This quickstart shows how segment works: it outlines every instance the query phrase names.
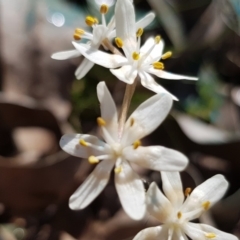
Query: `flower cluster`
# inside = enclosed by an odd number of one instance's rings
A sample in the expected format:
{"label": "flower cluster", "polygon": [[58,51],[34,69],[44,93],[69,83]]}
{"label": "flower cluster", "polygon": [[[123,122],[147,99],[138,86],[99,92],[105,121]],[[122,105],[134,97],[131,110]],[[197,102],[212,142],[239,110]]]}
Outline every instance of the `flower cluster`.
{"label": "flower cluster", "polygon": [[[114,15],[107,25],[105,16],[110,8],[115,4],[115,0],[95,0],[102,17],[101,24],[94,16],[87,16],[85,20],[87,26],[92,27],[92,33],[79,29],[75,29],[73,45],[76,50],[54,53],[51,58],[61,60],[81,56],[85,57],[75,72],[77,79],[83,78],[95,63],[109,69],[114,76],[127,84],[121,112],[119,113],[105,82],[100,82],[97,87],[97,94],[100,104],[101,116],[96,119],[100,130],[101,137],[85,134],[65,134],[60,141],[60,145],[63,150],[74,156],[87,159],[90,164],[96,164],[95,169],[71,197],[69,204],[71,209],[82,209],[86,207],[103,191],[109,180],[112,169],[115,174],[115,185],[122,207],[129,216],[136,220],[142,219],[148,212],[160,221],[162,225],[143,230],[135,236],[134,240],[154,239],[173,240],[186,240],[190,238],[194,240],[206,239],[231,240],[237,240],[235,236],[220,231],[210,226],[189,222],[197,218],[219,200],[227,190],[228,183],[222,175],[214,176],[194,189],[187,188],[184,193],[179,172],[184,170],[188,163],[187,157],[178,151],[161,146],[142,146],[141,139],[155,130],[167,116],[176,97],[171,94],[155,81],[152,75],[166,79],[180,79],[197,80],[197,78],[170,73],[164,70],[164,60],[172,56],[171,52],[163,53],[164,43],[160,36],[150,37],[141,47],[141,38],[145,27],[151,23],[154,18],[154,13],[149,13],[142,19],[136,22],[134,6],[132,0],[117,0]],[[156,183],[152,183],[146,193],[142,180],[132,168],[132,164],[145,168],[161,172],[164,195],[158,188]],[[144,102],[127,118],[127,111],[138,79],[142,85],[156,93]],[[99,50],[101,44],[105,51]],[[89,40],[87,42],[81,41],[85,39]]]}

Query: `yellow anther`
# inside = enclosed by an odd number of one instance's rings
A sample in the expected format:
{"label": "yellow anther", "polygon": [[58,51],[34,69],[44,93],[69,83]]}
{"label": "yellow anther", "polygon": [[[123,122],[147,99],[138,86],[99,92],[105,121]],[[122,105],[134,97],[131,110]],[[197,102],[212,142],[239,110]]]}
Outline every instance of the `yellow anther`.
{"label": "yellow anther", "polygon": [[98,24],[99,22],[97,18],[95,16],[94,18],[94,24]]}
{"label": "yellow anther", "polygon": [[94,156],[90,156],[88,159],[89,163],[91,164],[95,164],[99,163],[99,159],[98,158]]}
{"label": "yellow anther", "polygon": [[206,233],[205,236],[209,239],[214,239],[218,236],[214,233]]}
{"label": "yellow anther", "polygon": [[133,144],[133,148],[136,149],[140,146],[141,146],[141,141],[139,140],[135,141]]}
{"label": "yellow anther", "polygon": [[158,44],[160,43],[161,37],[160,35],[159,35],[155,37],[155,43]]}
{"label": "yellow anther", "polygon": [[103,118],[99,117],[98,116],[97,121],[98,125],[101,126],[105,126],[106,124],[106,122]]}
{"label": "yellow anther", "polygon": [[205,210],[207,211],[210,207],[210,203],[211,202],[207,201],[203,203],[202,206],[204,209]]}
{"label": "yellow anther", "polygon": [[172,52],[170,51],[166,52],[165,54],[163,54],[161,58],[164,60],[170,58],[172,56]]}
{"label": "yellow anther", "polygon": [[133,52],[132,54],[132,58],[135,60],[139,60],[140,56],[140,54],[136,52]]}
{"label": "yellow anther", "polygon": [[182,216],[182,212],[178,212],[177,215],[177,216],[179,220]]}
{"label": "yellow anther", "polygon": [[185,191],[185,195],[186,197],[189,196],[192,190],[191,188],[186,188]]}
{"label": "yellow anther", "polygon": [[81,35],[77,33],[73,33],[75,34],[73,36],[74,40],[78,41],[81,40]]}
{"label": "yellow anther", "polygon": [[121,38],[117,37],[115,38],[115,42],[117,46],[117,47],[122,48],[123,46],[123,40]]}
{"label": "yellow anther", "polygon": [[85,147],[89,146],[88,145],[88,144],[84,139],[80,139],[79,142],[79,144]]}
{"label": "yellow anther", "polygon": [[155,62],[152,64],[155,69],[159,70],[163,70],[164,68],[164,64],[161,62]]}
{"label": "yellow anther", "polygon": [[114,171],[117,175],[118,174],[121,173],[123,169],[122,170],[122,166],[119,166],[115,168]]}
{"label": "yellow anther", "polygon": [[102,4],[100,8],[100,13],[102,14],[106,14],[107,13],[109,9],[108,5],[104,4]]}
{"label": "yellow anther", "polygon": [[136,33],[137,38],[138,37],[141,37],[144,31],[143,28],[139,28]]}
{"label": "yellow anther", "polygon": [[131,118],[130,123],[131,128],[133,126],[135,122],[134,118]]}
{"label": "yellow anther", "polygon": [[91,16],[87,16],[85,19],[85,23],[89,26],[91,26],[97,23],[98,23],[97,19]]}
{"label": "yellow anther", "polygon": [[83,29],[77,28],[76,27],[75,32],[76,34],[83,35],[85,32]]}

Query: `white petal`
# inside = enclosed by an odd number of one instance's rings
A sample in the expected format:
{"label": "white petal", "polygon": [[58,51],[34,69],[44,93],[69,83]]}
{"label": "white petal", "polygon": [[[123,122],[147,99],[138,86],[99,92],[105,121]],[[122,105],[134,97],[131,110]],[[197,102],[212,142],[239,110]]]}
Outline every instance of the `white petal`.
{"label": "white petal", "polygon": [[146,168],[158,171],[181,171],[185,168],[188,163],[188,160],[186,156],[179,152],[172,149],[169,149],[161,146],[139,147],[135,149],[131,146],[125,148],[123,152],[124,156],[125,157],[130,161],[143,167]]}
{"label": "white petal", "polygon": [[156,75],[156,76],[164,79],[173,80],[179,80],[183,79],[188,80],[198,80],[198,78],[196,77],[187,76],[175,74],[161,70],[154,69],[153,67],[150,67],[148,70],[149,73]]}
{"label": "white petal", "polygon": [[76,49],[78,49],[82,54],[83,55],[91,61],[104,67],[109,68],[114,68],[122,66],[123,64],[127,62],[127,60],[125,57],[118,55],[110,54],[103,52],[91,47],[89,44],[80,44],[73,42],[72,42]]}
{"label": "white petal", "polygon": [[141,82],[142,86],[143,86],[148,89],[156,93],[165,93],[169,94],[172,98],[174,100],[178,101],[178,100],[175,96],[170,93],[155,81],[152,76],[145,72],[141,72],[140,74],[139,72],[140,79],[141,77]]}
{"label": "white petal", "polygon": [[55,53],[51,55],[52,60],[53,59],[60,60],[65,60],[71,58],[75,58],[81,56],[81,53],[77,50],[73,49],[75,50],[64,51]]}
{"label": "white petal", "polygon": [[105,126],[112,137],[116,140],[117,140],[118,134],[118,119],[116,106],[108,89],[106,86],[105,82],[100,82],[97,86],[97,93],[100,104],[101,112],[101,116],[106,122],[106,126]]}
{"label": "white petal", "polygon": [[115,0],[95,0],[96,4],[98,4],[100,6],[103,4],[105,4],[109,6],[109,7],[115,4]]}
{"label": "white petal", "polygon": [[97,137],[91,135],[83,134],[66,134],[62,136],[60,140],[60,146],[63,150],[69,154],[74,156],[83,158],[87,158],[92,155],[96,156],[102,154],[102,152],[98,151],[97,150],[90,147],[83,147],[79,142],[80,139],[84,139],[85,141],[93,144],[99,146],[103,146],[104,142],[100,141]]}
{"label": "white petal", "polygon": [[156,129],[162,122],[165,118],[169,112],[172,106],[172,97],[168,94],[157,94],[152,97],[148,99],[139,106],[131,115],[128,119],[125,125],[121,142],[127,146],[131,144],[135,141],[140,139],[146,136]]}
{"label": "white petal", "polygon": [[136,27],[135,31],[136,30],[140,28],[144,28],[148,26],[154,19],[155,18],[155,14],[152,12],[149,13],[142,18],[140,20],[136,22]]}
{"label": "white petal", "polygon": [[148,212],[162,223],[164,223],[168,221],[168,220],[171,216],[174,209],[171,203],[163,194],[159,189],[155,182],[153,182],[150,186],[147,192],[146,198],[147,208]]}
{"label": "white petal", "polygon": [[132,52],[136,51],[137,47],[136,35],[135,16],[135,12],[133,4],[131,1],[127,0],[120,0],[122,1],[117,1],[115,9],[116,30],[116,35],[122,39],[124,43],[124,45],[123,49],[127,57],[130,58],[132,54]]}
{"label": "white petal", "polygon": [[96,25],[93,29],[93,38],[91,42],[93,48],[94,46],[97,50],[101,44],[102,40],[105,38],[106,38],[107,29],[106,26],[100,25]]}
{"label": "white petal", "polygon": [[86,58],[84,58],[77,69],[76,68],[75,75],[77,79],[82,79],[90,70],[94,65],[94,63],[93,63]]}
{"label": "white petal", "polygon": [[162,171],[161,174],[162,181],[163,185],[163,190],[165,194],[175,208],[175,209],[179,209],[182,204],[184,200],[184,197],[182,183],[181,178],[179,172],[166,172]]}
{"label": "white petal", "polygon": [[125,65],[118,69],[110,69],[111,73],[114,75],[120,80],[128,84],[132,84],[136,78],[137,76],[137,72],[138,74],[137,70],[133,70],[132,71],[133,67],[129,65]]}
{"label": "white petal", "polygon": [[201,224],[191,223],[190,222],[185,225],[185,231],[188,236],[192,239],[196,240],[201,239],[210,239],[205,236],[209,233],[216,234],[216,238],[211,238],[212,239],[221,240],[238,240],[238,238],[237,237],[233,235],[219,230],[211,226],[205,224]]}
{"label": "white petal", "polygon": [[88,206],[103,190],[107,184],[110,176],[111,171],[115,163],[107,160],[103,160],[97,165],[93,171],[83,183],[75,192],[70,198],[69,201],[69,205],[72,210],[82,209]]}
{"label": "white petal", "polygon": [[189,197],[184,203],[182,211],[187,212],[193,211],[194,210],[198,208],[201,208],[203,203],[209,201],[210,203],[210,207],[211,207],[218,201],[222,198],[226,191],[229,185],[223,175],[218,174],[212,177],[201,184],[195,188]]}
{"label": "white petal", "polygon": [[[155,39],[151,37],[144,43],[145,44],[141,47],[140,51],[143,55],[144,58],[144,53],[147,53],[147,57],[144,59],[143,63],[144,65],[148,65],[152,63],[160,60],[161,59],[164,46],[164,43],[162,39],[158,44],[155,43]],[[151,49],[152,49],[152,51],[148,51]]]}
{"label": "white petal", "polygon": [[153,240],[167,240],[168,234],[168,230],[166,226],[162,227],[163,226],[156,226],[158,227],[153,227],[147,228],[141,231],[135,236],[133,240],[148,240],[146,239]]}
{"label": "white petal", "polygon": [[140,178],[132,169],[128,162],[127,161],[123,161],[121,167],[122,165],[122,172],[118,173],[115,174],[115,184],[118,195],[123,208],[128,215],[133,219],[138,220],[142,219],[144,217],[145,213],[146,206],[145,205],[145,191],[142,180]]}

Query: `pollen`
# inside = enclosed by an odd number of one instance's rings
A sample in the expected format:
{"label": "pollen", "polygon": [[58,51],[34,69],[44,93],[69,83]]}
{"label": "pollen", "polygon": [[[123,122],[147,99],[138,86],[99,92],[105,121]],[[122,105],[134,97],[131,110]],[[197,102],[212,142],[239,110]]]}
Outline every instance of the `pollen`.
{"label": "pollen", "polygon": [[211,202],[207,201],[203,203],[202,206],[204,209],[205,210],[207,211],[210,207],[210,203]]}
{"label": "pollen", "polygon": [[166,59],[170,58],[172,56],[172,52],[170,51],[166,52],[166,53],[162,55],[161,59],[165,60]]}
{"label": "pollen", "polygon": [[81,40],[81,35],[76,33],[75,32],[73,36],[74,40],[78,41]]}
{"label": "pollen", "polygon": [[115,38],[115,42],[118,48],[122,48],[123,46],[123,40],[121,38],[117,37]]}
{"label": "pollen", "polygon": [[131,118],[130,123],[131,128],[133,126],[135,122],[134,118]]}
{"label": "pollen", "polygon": [[133,52],[132,55],[133,60],[137,60],[135,61],[139,60],[140,56],[140,54],[136,52]]}
{"label": "pollen", "polygon": [[159,35],[155,37],[155,43],[158,44],[160,43],[161,37],[160,35]]}
{"label": "pollen", "polygon": [[192,190],[191,188],[186,188],[185,191],[184,195],[185,193],[185,197],[188,197],[190,194]]}
{"label": "pollen", "polygon": [[80,139],[79,142],[79,144],[85,147],[89,146],[88,145],[88,144],[84,139]]}
{"label": "pollen", "polygon": [[106,14],[107,13],[109,9],[108,5],[104,4],[102,4],[100,8],[100,13],[102,14]]}
{"label": "pollen", "polygon": [[95,164],[99,163],[99,159],[98,158],[94,156],[90,156],[88,159],[89,163],[91,164]]}
{"label": "pollen", "polygon": [[133,148],[136,149],[140,146],[141,146],[141,141],[139,140],[135,141],[133,144]]}
{"label": "pollen", "polygon": [[164,64],[161,62],[155,62],[151,65],[153,65],[154,69],[161,70],[165,69],[164,68]]}
{"label": "pollen", "polygon": [[205,234],[206,238],[210,239],[214,239],[218,236],[214,233],[207,233]]}
{"label": "pollen", "polygon": [[178,212],[177,215],[178,219],[181,219],[182,215],[182,212]]}
{"label": "pollen", "polygon": [[144,31],[143,28],[139,28],[136,33],[137,38],[138,37],[141,37]]}
{"label": "pollen", "polygon": [[89,26],[93,26],[93,25],[98,23],[98,20],[95,18],[91,16],[87,16],[85,19],[85,23]]}
{"label": "pollen", "polygon": [[115,168],[114,171],[117,175],[118,174],[121,173],[123,169],[122,170],[122,166],[119,166]]}
{"label": "pollen", "polygon": [[75,32],[76,34],[83,35],[85,32],[83,29],[77,28],[76,27]]}
{"label": "pollen", "polygon": [[100,126],[105,126],[106,124],[106,122],[103,118],[99,117],[97,119],[97,124]]}

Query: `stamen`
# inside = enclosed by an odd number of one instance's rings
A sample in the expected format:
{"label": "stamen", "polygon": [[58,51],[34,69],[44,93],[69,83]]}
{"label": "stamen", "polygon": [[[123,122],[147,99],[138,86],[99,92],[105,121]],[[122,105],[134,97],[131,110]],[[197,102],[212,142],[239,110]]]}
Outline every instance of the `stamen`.
{"label": "stamen", "polygon": [[143,28],[139,28],[136,33],[137,38],[138,37],[141,37],[144,31]]}
{"label": "stamen", "polygon": [[185,191],[185,197],[188,197],[190,194],[192,190],[191,188],[186,188]]}
{"label": "stamen", "polygon": [[99,163],[99,159],[94,156],[90,156],[88,159],[89,163],[91,164],[95,164]]}
{"label": "stamen", "polygon": [[164,68],[164,64],[161,62],[155,62],[152,64],[155,69],[159,70],[163,70]]}
{"label": "stamen", "polygon": [[107,13],[109,9],[108,5],[104,4],[102,4],[100,8],[100,13],[102,14],[106,14]]}
{"label": "stamen", "polygon": [[83,29],[77,28],[76,27],[75,32],[76,34],[83,35],[85,32]]}
{"label": "stamen", "polygon": [[81,40],[81,35],[77,33],[73,33],[75,34],[73,36],[74,40],[78,41]]}
{"label": "stamen", "polygon": [[178,211],[177,216],[179,220],[182,216],[182,213],[180,212],[179,213]]}
{"label": "stamen", "polygon": [[158,44],[160,43],[161,37],[160,35],[159,35],[155,37],[155,43]]}
{"label": "stamen", "polygon": [[122,48],[123,46],[123,40],[121,38],[117,37],[115,38],[115,42],[117,46],[117,47]]}
{"label": "stamen", "polygon": [[206,233],[205,236],[209,239],[213,239],[217,237],[218,236],[214,233]]}
{"label": "stamen", "polygon": [[204,209],[205,210],[207,211],[210,207],[210,201],[207,201],[203,203],[202,206]]}
{"label": "stamen", "polygon": [[89,26],[93,26],[93,25],[98,23],[98,20],[95,18],[91,16],[87,16],[85,19],[85,23]]}
{"label": "stamen", "polygon": [[79,142],[79,144],[85,147],[89,146],[88,145],[88,144],[84,139],[80,139]]}
{"label": "stamen", "polygon": [[170,51],[166,52],[166,53],[162,55],[161,59],[165,60],[166,59],[170,58],[172,56],[172,52]]}
{"label": "stamen", "polygon": [[105,126],[106,124],[106,122],[103,118],[99,117],[97,119],[97,123],[101,128],[101,126]]}
{"label": "stamen", "polygon": [[114,171],[117,175],[118,174],[121,173],[123,169],[122,170],[122,166],[119,166],[115,168]]}
{"label": "stamen", "polygon": [[133,144],[133,148],[136,149],[140,146],[141,146],[141,141],[139,140],[135,141]]}
{"label": "stamen", "polygon": [[133,126],[135,122],[134,118],[131,118],[130,123],[131,128]]}
{"label": "stamen", "polygon": [[139,61],[140,55],[140,54],[136,52],[133,52],[132,55],[133,60],[137,61],[138,59]]}

